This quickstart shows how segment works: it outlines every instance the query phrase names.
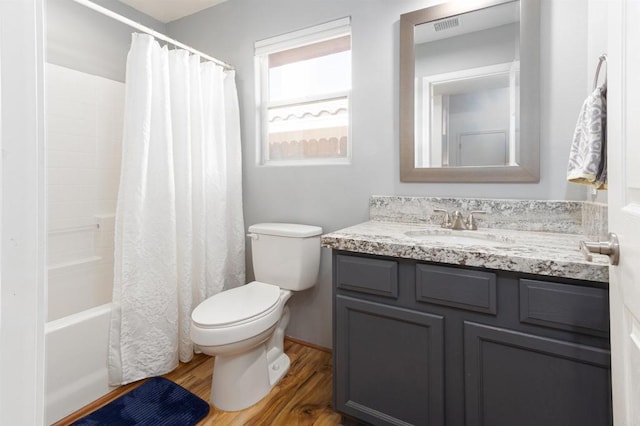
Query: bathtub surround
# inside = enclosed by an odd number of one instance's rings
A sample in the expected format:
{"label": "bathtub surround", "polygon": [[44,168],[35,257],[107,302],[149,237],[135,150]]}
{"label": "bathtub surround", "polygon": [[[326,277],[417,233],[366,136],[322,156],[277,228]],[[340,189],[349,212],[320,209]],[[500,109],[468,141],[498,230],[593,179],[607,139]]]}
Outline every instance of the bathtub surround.
{"label": "bathtub surround", "polygon": [[[111,301],[113,274],[113,224],[120,170],[124,84],[51,64],[47,64],[47,84],[48,232],[48,304],[47,321],[52,321]],[[68,298],[69,293],[76,296],[72,299]]]}
{"label": "bathtub surround", "polygon": [[46,64],[46,86],[48,213],[48,250],[47,317],[45,327],[45,422],[49,424],[110,391],[107,381],[107,347],[112,298],[114,219],[120,170],[124,87],[122,83],[52,64]]}
{"label": "bathtub surround", "polygon": [[242,209],[241,158],[237,98],[234,71],[225,72],[221,67],[179,49],[170,51],[147,34],[133,34],[127,65],[122,169],[116,209],[113,306],[109,347],[109,382],[115,385],[169,372],[178,366],[178,360],[187,362],[193,357],[193,344],[189,336],[190,313],[201,301],[224,289],[245,284],[244,245],[245,239]]}

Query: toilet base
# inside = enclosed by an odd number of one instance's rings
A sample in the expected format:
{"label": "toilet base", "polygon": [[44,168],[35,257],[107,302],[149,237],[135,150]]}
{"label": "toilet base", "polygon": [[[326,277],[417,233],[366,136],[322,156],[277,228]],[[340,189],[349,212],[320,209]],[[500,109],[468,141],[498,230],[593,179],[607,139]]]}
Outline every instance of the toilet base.
{"label": "toilet base", "polygon": [[288,356],[284,353],[280,353],[273,362],[269,363],[265,343],[242,355],[227,357],[219,355],[215,359],[212,382],[211,402],[215,407],[224,411],[238,411],[252,406],[266,396],[277,382],[288,372],[290,364]]}
{"label": "toilet base", "polygon": [[270,363],[268,369],[270,382],[272,387],[287,373],[290,367],[290,360],[288,356],[284,353],[280,353],[275,359],[274,361]]}
{"label": "toilet base", "polygon": [[290,360],[283,350],[284,331],[289,322],[289,308],[285,307],[282,317],[270,338],[247,352],[216,356],[214,364],[210,402],[217,408],[224,411],[238,411],[250,407],[266,396],[280,379],[286,375],[290,366]]}

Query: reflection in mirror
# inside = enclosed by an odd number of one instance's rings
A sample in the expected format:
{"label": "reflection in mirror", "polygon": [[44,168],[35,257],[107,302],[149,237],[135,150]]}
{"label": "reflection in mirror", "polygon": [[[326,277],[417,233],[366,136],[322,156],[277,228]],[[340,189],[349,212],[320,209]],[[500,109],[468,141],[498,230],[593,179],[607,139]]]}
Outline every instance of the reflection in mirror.
{"label": "reflection in mirror", "polygon": [[[521,64],[537,66],[537,53],[524,51],[537,49],[538,24],[536,10],[531,10],[532,1],[524,2],[528,10],[521,11],[521,2],[517,0],[484,1],[448,3],[401,15],[401,118],[401,177],[403,181],[538,181],[537,96],[533,96],[521,105],[521,92],[537,93],[537,75],[533,68],[522,71],[526,81],[521,80]],[[521,142],[522,126],[527,131]],[[521,112],[528,114],[521,121]]]}
{"label": "reflection in mirror", "polygon": [[415,63],[415,157],[416,167],[498,166],[516,163],[516,151],[518,130],[519,62],[519,1],[499,5],[418,25],[414,27]]}

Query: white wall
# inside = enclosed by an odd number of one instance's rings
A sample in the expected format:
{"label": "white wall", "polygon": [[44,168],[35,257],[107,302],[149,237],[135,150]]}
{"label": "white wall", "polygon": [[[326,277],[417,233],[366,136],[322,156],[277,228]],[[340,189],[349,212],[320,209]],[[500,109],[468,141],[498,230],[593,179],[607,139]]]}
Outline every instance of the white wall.
{"label": "white wall", "polygon": [[[399,14],[427,6],[428,2],[416,0],[232,0],[167,25],[173,37],[234,65],[237,69],[243,140],[245,218],[247,225],[264,221],[288,221],[320,225],[328,232],[366,220],[368,216],[368,197],[373,194],[381,194],[550,199],[584,199],[584,188],[566,185],[565,174],[571,137],[580,106],[585,95],[587,36],[587,5],[583,0],[541,0],[541,181],[533,184],[454,184],[400,183],[398,148],[398,90]],[[269,167],[256,166],[254,93],[253,46],[255,41],[345,16],[352,16],[353,76],[352,113],[353,162],[349,166]],[[293,317],[287,334],[325,346],[331,346],[331,274],[329,251],[323,250],[320,279],[316,288],[295,296],[291,302]]]}

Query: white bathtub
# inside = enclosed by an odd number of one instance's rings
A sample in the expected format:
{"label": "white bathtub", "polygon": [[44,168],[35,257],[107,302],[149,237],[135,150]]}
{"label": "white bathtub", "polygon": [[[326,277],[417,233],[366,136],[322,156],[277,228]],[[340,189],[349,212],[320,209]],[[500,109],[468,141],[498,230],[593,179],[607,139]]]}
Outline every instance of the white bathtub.
{"label": "white bathtub", "polygon": [[55,422],[111,391],[113,388],[107,385],[107,356],[109,325],[112,304],[108,303],[46,323],[45,329],[46,359],[45,421],[47,425]]}

